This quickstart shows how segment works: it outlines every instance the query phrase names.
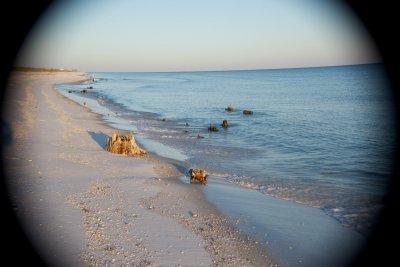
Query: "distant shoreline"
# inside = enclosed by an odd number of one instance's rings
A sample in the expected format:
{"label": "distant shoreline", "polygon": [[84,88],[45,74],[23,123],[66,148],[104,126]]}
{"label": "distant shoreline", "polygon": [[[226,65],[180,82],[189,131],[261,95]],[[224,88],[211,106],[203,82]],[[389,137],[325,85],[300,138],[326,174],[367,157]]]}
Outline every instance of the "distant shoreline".
{"label": "distant shoreline", "polygon": [[25,67],[18,67],[14,66],[13,69],[13,71],[28,72],[78,72],[78,70],[74,69],[67,69],[59,68],[61,69],[55,68],[43,68]]}

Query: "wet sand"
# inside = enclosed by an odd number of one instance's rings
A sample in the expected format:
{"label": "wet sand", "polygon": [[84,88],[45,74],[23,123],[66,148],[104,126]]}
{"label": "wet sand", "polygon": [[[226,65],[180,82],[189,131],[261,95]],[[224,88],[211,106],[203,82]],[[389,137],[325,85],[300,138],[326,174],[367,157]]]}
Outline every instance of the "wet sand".
{"label": "wet sand", "polygon": [[183,175],[176,166],[154,155],[133,158],[109,153],[104,150],[105,139],[114,131],[86,108],[64,97],[54,89],[54,84],[81,81],[89,78],[84,73],[76,72],[55,73],[37,72],[14,72],[10,81],[3,109],[4,120],[11,131],[12,141],[4,150],[4,163],[10,197],[24,230],[39,253],[50,265],[62,266],[273,266],[265,248],[254,239],[246,235],[205,199],[201,186],[183,183],[178,179]]}
{"label": "wet sand", "polygon": [[325,214],[322,210],[310,207],[286,200],[276,198],[263,194],[256,190],[247,190],[220,180],[215,180],[208,183],[204,190],[207,199],[213,203],[232,221],[237,221],[237,227],[256,239],[263,244],[267,245],[276,262],[280,267],[315,267],[324,266],[328,267],[349,266],[359,254],[366,243],[367,239],[359,233],[342,225],[336,220]]}

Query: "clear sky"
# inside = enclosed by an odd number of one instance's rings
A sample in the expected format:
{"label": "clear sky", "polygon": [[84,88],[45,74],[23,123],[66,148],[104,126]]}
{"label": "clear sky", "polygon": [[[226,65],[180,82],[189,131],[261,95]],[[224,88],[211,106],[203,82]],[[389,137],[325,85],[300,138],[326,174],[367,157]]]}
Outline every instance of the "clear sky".
{"label": "clear sky", "polygon": [[27,39],[15,65],[22,66],[63,68],[78,69],[84,71],[176,71],[277,68],[338,65],[380,62],[380,58],[370,37],[358,20],[342,2],[331,0],[116,0],[70,0],[55,3],[41,18]]}

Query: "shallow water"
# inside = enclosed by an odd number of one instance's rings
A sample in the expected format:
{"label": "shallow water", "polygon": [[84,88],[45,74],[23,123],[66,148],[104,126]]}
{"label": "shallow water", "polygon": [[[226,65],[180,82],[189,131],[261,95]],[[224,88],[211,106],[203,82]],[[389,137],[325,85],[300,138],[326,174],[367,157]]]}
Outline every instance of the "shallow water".
{"label": "shallow water", "polygon": [[[381,199],[386,191],[393,164],[394,143],[395,139],[393,109],[388,84],[381,64],[350,66],[295,69],[243,71],[160,73],[89,73],[96,79],[82,84],[58,85],[59,90],[65,95],[87,105],[91,109],[103,115],[103,119],[118,128],[138,132],[137,137],[148,149],[160,154],[184,161],[189,165],[206,169],[211,175],[211,179],[221,179],[251,189],[258,190],[264,194],[305,204],[320,209],[343,224],[366,234],[372,225],[381,207]],[[206,130],[210,123],[215,124],[220,130],[212,134]],[[225,118],[231,126],[224,130],[220,125]],[[94,86],[85,95],[78,92],[87,86]],[[254,115],[243,115],[244,108],[254,111]],[[224,111],[229,104],[234,106],[234,112]],[[73,89],[77,93],[67,93]]]}
{"label": "shallow water", "polygon": [[318,209],[264,195],[254,190],[246,190],[227,184],[222,181],[210,182],[207,186],[203,187],[207,197],[213,203],[241,229],[254,238],[269,248],[274,261],[283,267],[295,266],[300,267],[316,267],[323,266],[327,267],[348,266],[356,258],[366,242],[366,238],[357,232],[342,226],[339,222],[328,216]]}

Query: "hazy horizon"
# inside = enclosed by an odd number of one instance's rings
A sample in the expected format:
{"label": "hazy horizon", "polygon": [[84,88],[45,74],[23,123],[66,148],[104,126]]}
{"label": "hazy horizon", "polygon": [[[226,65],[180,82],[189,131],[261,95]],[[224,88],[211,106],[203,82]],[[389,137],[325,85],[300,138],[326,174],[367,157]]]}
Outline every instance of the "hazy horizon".
{"label": "hazy horizon", "polygon": [[283,3],[276,0],[222,1],[184,1],[180,0],[164,1],[157,0],[143,1],[130,1],[124,0],[113,3],[106,1],[69,1],[58,1],[49,8],[39,20],[27,38],[14,65],[33,67],[76,69],[88,72],[110,71],[121,72],[166,72],[277,69],[352,65],[378,63],[382,61],[372,40],[358,19],[344,3],[332,0],[321,3],[317,0],[288,1]]}
{"label": "hazy horizon", "polygon": [[233,71],[231,72],[238,71],[252,71],[273,70],[298,69],[321,68],[330,68],[352,66],[362,65],[366,65],[383,64],[383,62],[373,62],[369,63],[350,64],[334,65],[315,66],[299,67],[293,67],[271,68],[249,69],[224,69],[196,70],[186,70],[164,71],[137,71],[121,70],[117,71],[109,70],[96,71],[88,70],[83,70],[75,68],[51,67],[42,66],[42,67],[13,66],[13,68],[22,68],[45,69],[53,69],[57,70],[76,71],[88,72],[88,73],[92,72],[96,72],[101,73],[101,72],[108,73],[118,72],[123,73],[131,73],[129,72],[136,73],[173,73],[196,72],[226,72]]}

